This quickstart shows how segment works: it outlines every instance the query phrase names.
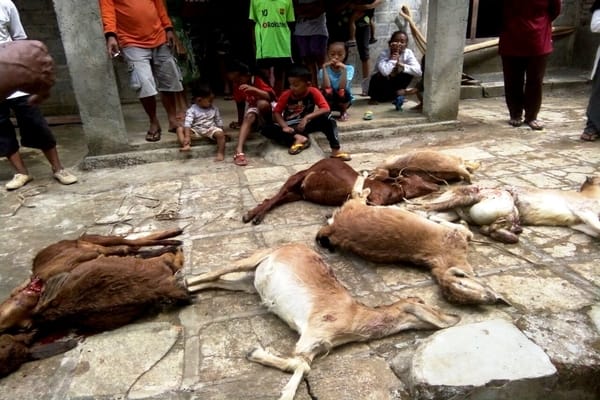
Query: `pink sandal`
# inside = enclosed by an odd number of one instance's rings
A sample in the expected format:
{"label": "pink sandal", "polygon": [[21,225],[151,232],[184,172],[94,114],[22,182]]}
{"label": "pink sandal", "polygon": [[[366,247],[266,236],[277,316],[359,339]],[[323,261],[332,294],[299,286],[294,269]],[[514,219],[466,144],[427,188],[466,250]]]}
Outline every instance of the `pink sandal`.
{"label": "pink sandal", "polygon": [[248,165],[248,162],[246,158],[244,153],[238,153],[234,155],[233,159],[235,164],[239,166],[244,166]]}

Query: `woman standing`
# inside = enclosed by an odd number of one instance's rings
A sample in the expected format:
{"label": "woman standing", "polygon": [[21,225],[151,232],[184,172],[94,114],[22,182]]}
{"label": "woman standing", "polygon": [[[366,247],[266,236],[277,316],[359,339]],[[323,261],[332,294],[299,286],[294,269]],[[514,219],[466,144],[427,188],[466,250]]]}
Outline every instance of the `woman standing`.
{"label": "woman standing", "polygon": [[543,81],[548,55],[553,51],[552,34],[552,22],[561,12],[561,0],[504,0],[502,24],[499,40],[499,53],[502,59],[506,103],[510,114],[509,124],[513,126],[520,126],[524,121],[532,130],[542,130],[545,126],[537,118],[541,106]]}

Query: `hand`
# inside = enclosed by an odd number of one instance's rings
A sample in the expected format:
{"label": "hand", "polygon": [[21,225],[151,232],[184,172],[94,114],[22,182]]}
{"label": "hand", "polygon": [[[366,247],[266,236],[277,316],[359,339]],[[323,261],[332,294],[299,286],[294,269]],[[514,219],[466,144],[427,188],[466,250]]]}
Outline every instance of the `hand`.
{"label": "hand", "polygon": [[55,78],[54,63],[52,58],[49,54],[47,48],[42,42],[35,40],[18,40],[16,41],[8,42],[0,46],[0,98],[4,98],[17,90],[22,90],[31,94],[29,101],[34,104],[39,103],[49,97],[51,89],[55,82]]}
{"label": "hand", "polygon": [[173,49],[175,45],[175,35],[173,31],[174,30],[168,30],[166,33],[167,40],[168,42],[168,46],[172,48]]}
{"label": "hand", "polygon": [[107,48],[108,54],[110,58],[113,58],[120,53],[120,51],[118,43],[116,37],[112,36],[108,36],[106,44],[107,44]]}
{"label": "hand", "polygon": [[296,127],[295,131],[301,133],[305,131],[306,126],[309,121],[307,117],[303,117],[305,118],[302,118]]}
{"label": "hand", "polygon": [[294,134],[295,132],[295,131],[292,127],[288,126],[287,126],[283,128],[282,127],[283,132],[290,134]]}

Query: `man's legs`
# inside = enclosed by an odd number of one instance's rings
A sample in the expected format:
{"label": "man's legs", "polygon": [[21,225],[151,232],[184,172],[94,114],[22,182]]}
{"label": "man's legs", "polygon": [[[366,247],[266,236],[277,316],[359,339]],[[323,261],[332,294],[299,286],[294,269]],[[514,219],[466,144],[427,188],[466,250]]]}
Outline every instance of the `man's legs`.
{"label": "man's legs", "polygon": [[149,119],[150,125],[148,132],[153,133],[159,132],[161,128],[160,123],[157,117],[156,110],[156,100],[155,96],[144,97],[139,99]]}
{"label": "man's legs", "polygon": [[177,128],[183,121],[180,123],[177,119],[177,98],[178,92],[160,92],[161,101],[164,108],[167,114],[169,123],[169,131],[174,132]]}
{"label": "man's legs", "polygon": [[170,132],[175,132],[177,127],[182,124],[177,121],[177,97],[183,91],[182,78],[181,73],[173,56],[168,45],[162,45],[152,50],[152,59],[151,63],[152,71],[157,83],[157,89],[160,94],[162,104],[167,114]]}
{"label": "man's legs", "polygon": [[7,156],[7,159],[12,166],[16,173],[22,174],[24,175],[28,175],[29,173],[23,161],[19,151],[17,151],[12,154]]}

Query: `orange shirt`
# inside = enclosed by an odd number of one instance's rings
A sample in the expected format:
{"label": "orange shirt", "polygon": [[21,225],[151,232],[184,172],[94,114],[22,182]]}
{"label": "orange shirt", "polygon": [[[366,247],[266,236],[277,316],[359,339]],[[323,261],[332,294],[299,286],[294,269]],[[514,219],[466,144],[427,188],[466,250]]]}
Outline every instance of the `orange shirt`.
{"label": "orange shirt", "polygon": [[173,27],[164,5],[164,0],[99,0],[100,7],[103,24],[104,33],[115,33],[120,47],[134,46],[144,48],[155,48],[167,42],[165,29]]}

